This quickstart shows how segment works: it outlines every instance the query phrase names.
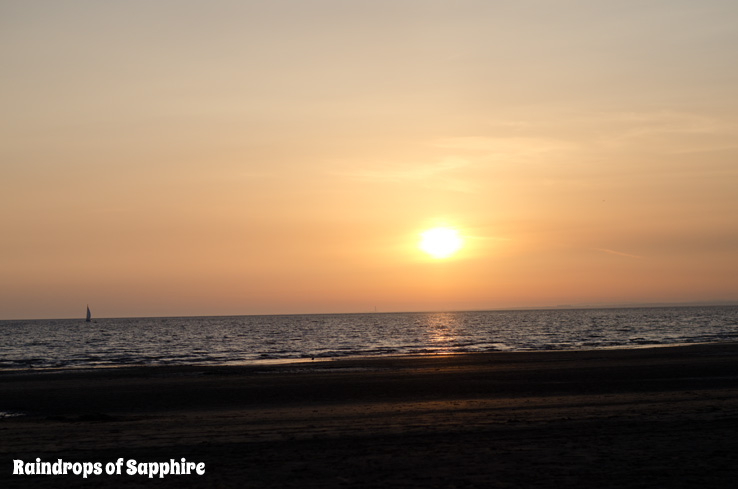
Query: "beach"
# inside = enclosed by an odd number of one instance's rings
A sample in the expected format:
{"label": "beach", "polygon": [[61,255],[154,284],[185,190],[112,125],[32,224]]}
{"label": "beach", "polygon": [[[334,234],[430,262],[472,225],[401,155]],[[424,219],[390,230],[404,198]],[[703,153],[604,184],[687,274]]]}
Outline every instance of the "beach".
{"label": "beach", "polygon": [[[140,367],[78,370],[4,371],[0,373],[0,412],[23,415],[0,417],[0,451],[4,466],[0,480],[3,487],[246,487],[250,488],[415,487],[621,487],[731,487],[738,478],[738,343],[723,343],[655,348],[578,351],[506,352],[312,361],[274,365]],[[133,475],[104,473],[106,465],[120,460],[171,464],[183,460],[204,464],[204,474]],[[15,475],[16,461],[33,462],[100,463],[101,475]]]}

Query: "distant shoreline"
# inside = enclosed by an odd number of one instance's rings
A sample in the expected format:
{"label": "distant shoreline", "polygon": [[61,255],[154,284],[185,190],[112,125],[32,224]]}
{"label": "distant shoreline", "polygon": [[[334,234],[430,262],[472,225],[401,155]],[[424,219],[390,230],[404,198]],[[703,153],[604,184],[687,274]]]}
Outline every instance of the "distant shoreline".
{"label": "distant shoreline", "polygon": [[465,352],[416,354],[362,355],[310,359],[302,358],[298,359],[270,360],[225,364],[145,364],[113,366],[9,369],[0,369],[0,381],[4,378],[81,378],[98,376],[108,378],[150,376],[231,375],[315,373],[328,373],[346,371],[398,370],[420,368],[437,365],[468,365],[494,363],[499,362],[503,364],[533,361],[538,362],[560,361],[573,362],[583,358],[618,361],[636,358],[660,358],[677,359],[680,354],[687,354],[691,356],[736,356],[738,362],[738,340],[728,341],[673,344],[639,345],[624,347],[607,347],[599,348]]}
{"label": "distant shoreline", "polygon": [[567,353],[578,353],[659,349],[738,344],[735,340],[722,341],[658,344],[629,345],[585,348],[555,349],[493,350],[482,352],[446,352],[403,354],[371,355],[352,355],[328,357],[246,360],[239,362],[217,363],[150,364],[133,364],[86,366],[8,368],[0,367],[0,376],[7,374],[23,374],[46,373],[50,374],[77,373],[100,371],[122,371],[129,370],[136,371],[142,369],[179,370],[200,369],[208,370],[213,369],[253,369],[258,370],[310,366],[316,367],[324,363],[330,363],[336,365],[341,363],[403,361],[411,361],[415,359],[461,356],[478,356],[508,354],[526,354],[537,353],[544,354]]}

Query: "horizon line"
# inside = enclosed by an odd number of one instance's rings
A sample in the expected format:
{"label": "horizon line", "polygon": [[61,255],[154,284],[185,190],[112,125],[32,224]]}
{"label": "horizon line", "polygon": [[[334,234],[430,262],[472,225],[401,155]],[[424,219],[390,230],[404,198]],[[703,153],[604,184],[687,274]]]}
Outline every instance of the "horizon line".
{"label": "horizon line", "polygon": [[[534,306],[517,306],[490,308],[453,309],[405,310],[334,312],[326,312],[266,313],[226,314],[213,314],[142,316],[135,315],[129,316],[108,316],[93,317],[93,322],[98,319],[138,319],[193,318],[242,317],[277,316],[308,316],[331,315],[401,314],[447,313],[480,312],[543,310],[575,310],[598,309],[639,308],[679,307],[705,307],[738,306],[738,300],[716,300],[714,301],[689,301],[667,302],[616,302],[548,305]],[[73,320],[86,318],[82,315],[78,317],[22,318],[0,319],[2,321]]]}

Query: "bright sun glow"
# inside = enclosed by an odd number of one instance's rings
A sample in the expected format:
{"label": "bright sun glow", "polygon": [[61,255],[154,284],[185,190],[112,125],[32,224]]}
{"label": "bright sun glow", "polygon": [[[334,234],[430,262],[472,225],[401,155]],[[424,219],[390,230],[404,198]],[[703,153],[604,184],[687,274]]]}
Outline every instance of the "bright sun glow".
{"label": "bright sun glow", "polygon": [[462,246],[462,240],[457,230],[443,227],[439,227],[423,231],[420,236],[419,248],[433,257],[439,259],[445,258],[449,257],[458,251]]}

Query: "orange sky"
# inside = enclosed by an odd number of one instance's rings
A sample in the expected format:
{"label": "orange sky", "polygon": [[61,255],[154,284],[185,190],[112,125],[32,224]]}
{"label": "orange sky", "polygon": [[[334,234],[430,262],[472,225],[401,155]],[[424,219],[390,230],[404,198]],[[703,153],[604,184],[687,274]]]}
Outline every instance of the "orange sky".
{"label": "orange sky", "polygon": [[[97,316],[204,315],[503,308],[567,304],[738,300],[738,4],[731,1],[436,1],[432,0],[116,1],[0,1],[0,318],[80,317],[87,302]],[[440,225],[456,228],[465,240],[462,250],[446,260],[433,259],[418,250],[419,232]]]}

